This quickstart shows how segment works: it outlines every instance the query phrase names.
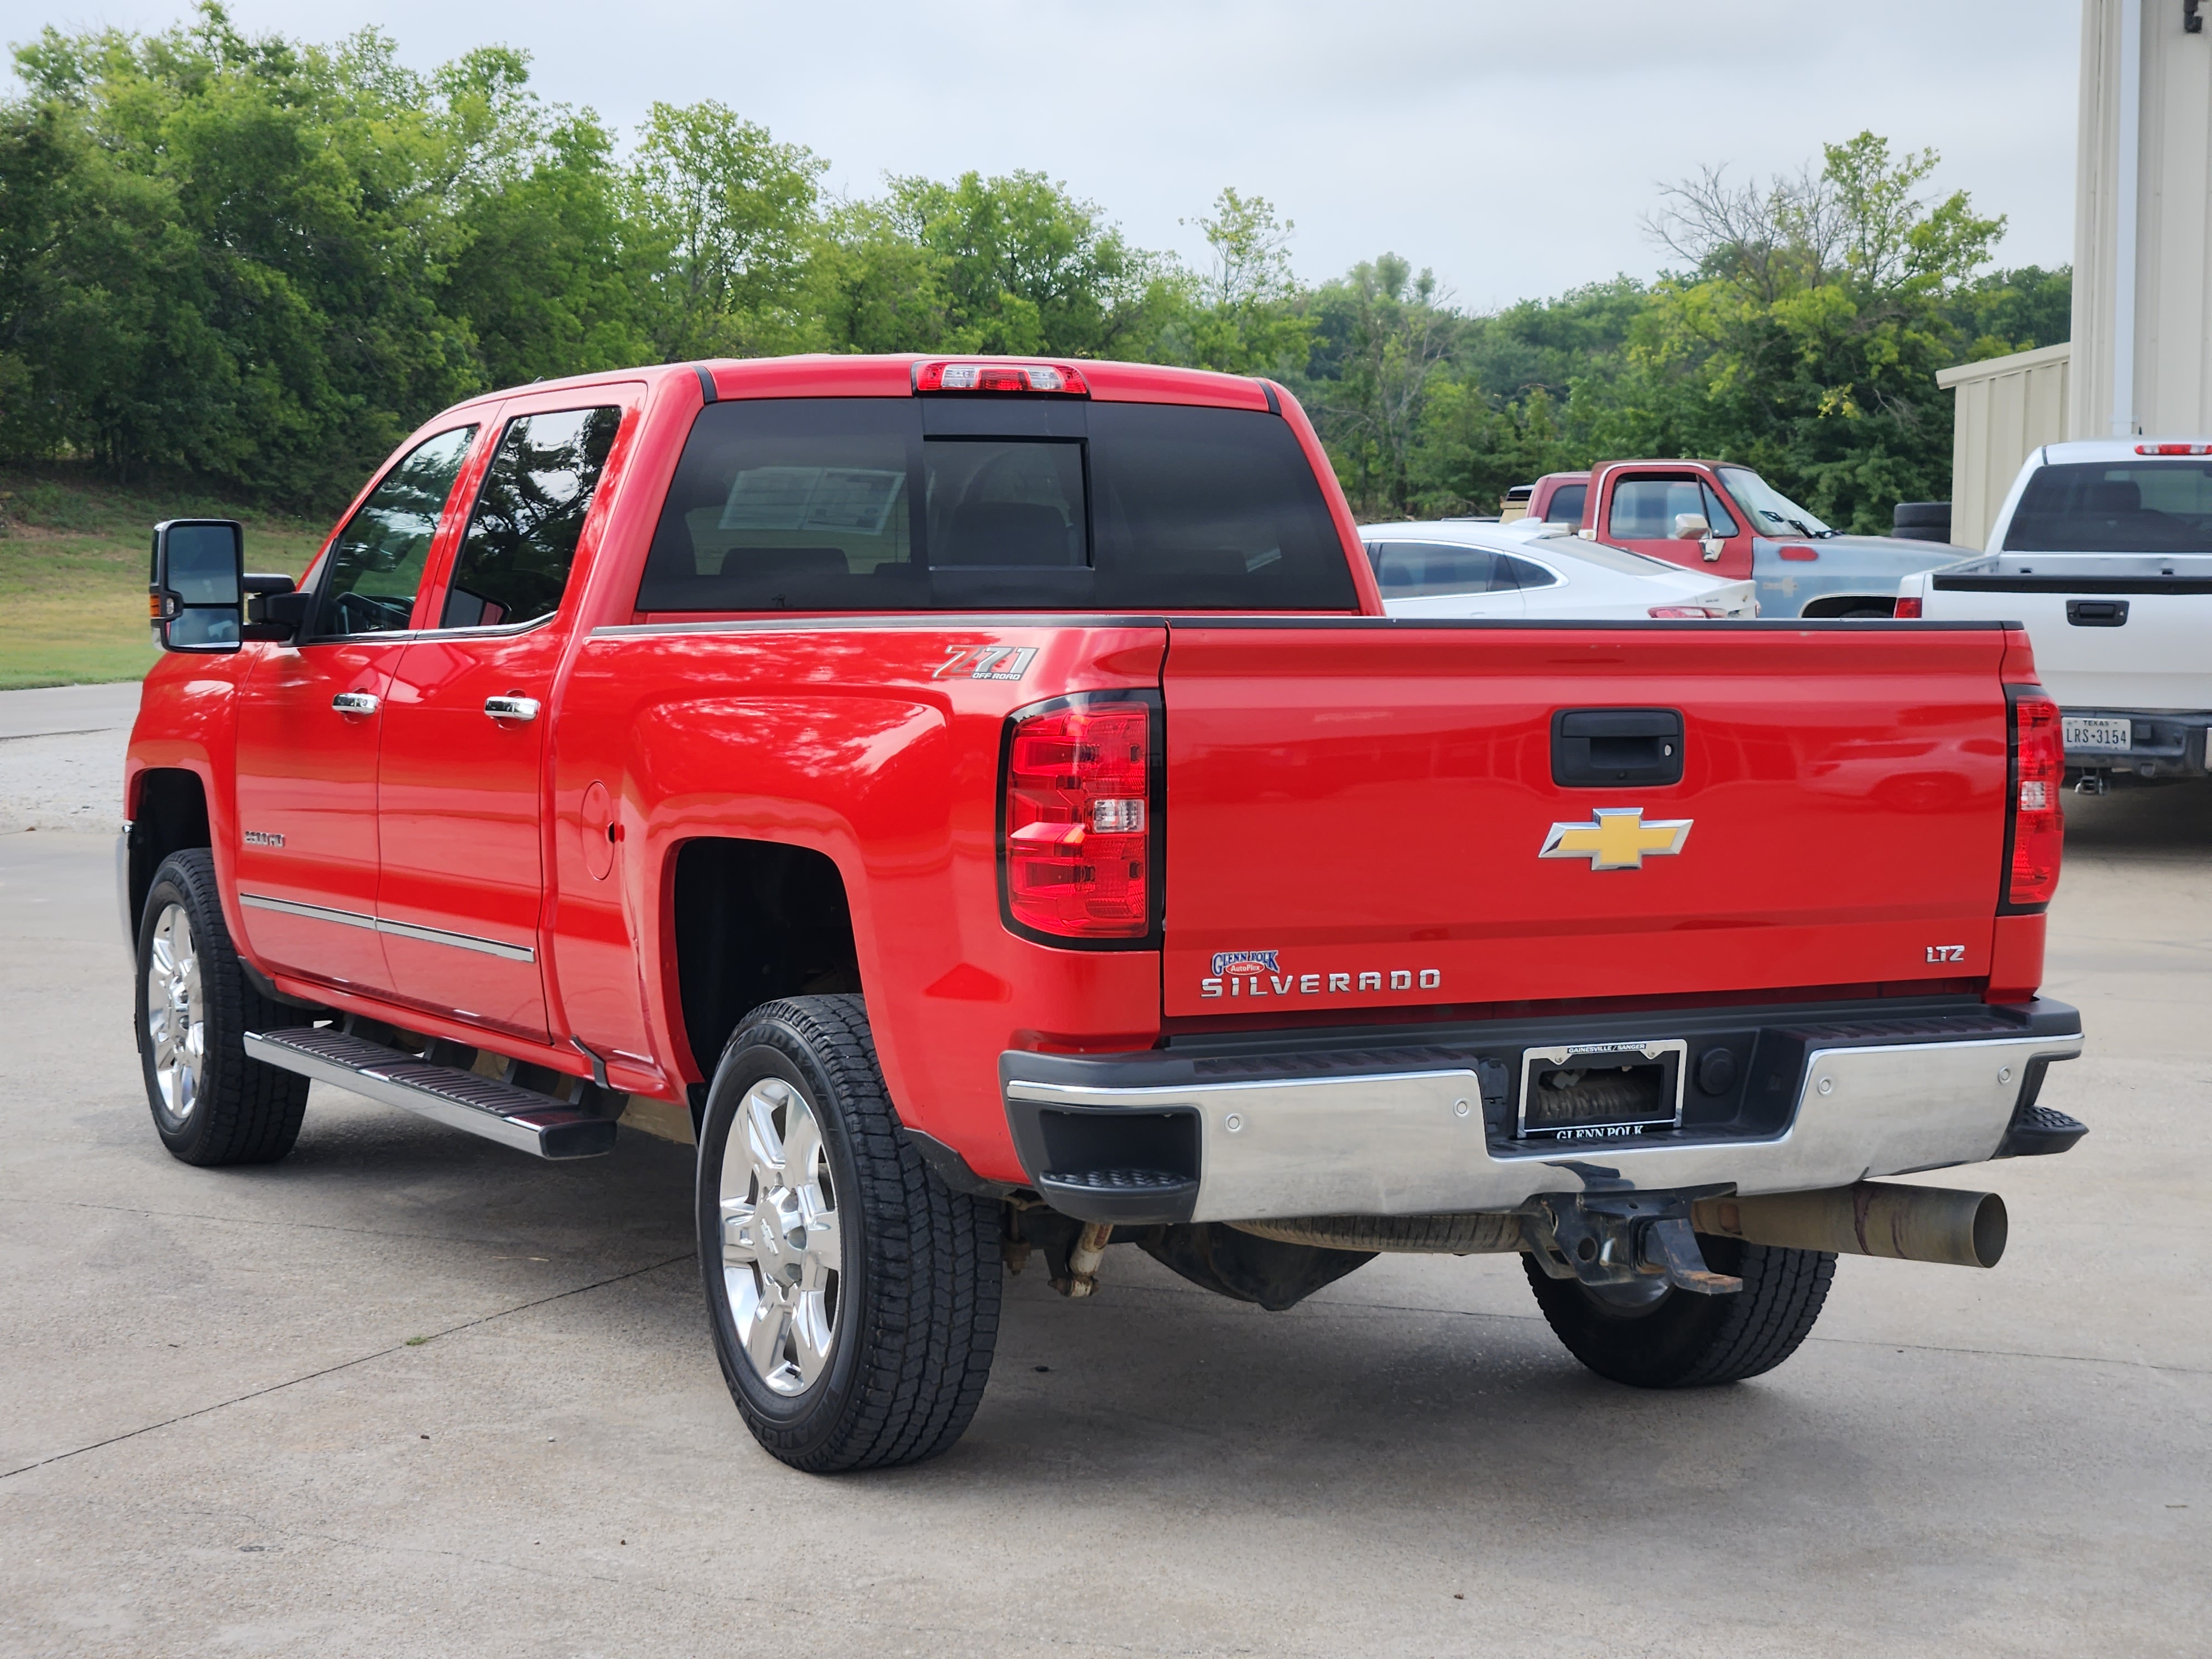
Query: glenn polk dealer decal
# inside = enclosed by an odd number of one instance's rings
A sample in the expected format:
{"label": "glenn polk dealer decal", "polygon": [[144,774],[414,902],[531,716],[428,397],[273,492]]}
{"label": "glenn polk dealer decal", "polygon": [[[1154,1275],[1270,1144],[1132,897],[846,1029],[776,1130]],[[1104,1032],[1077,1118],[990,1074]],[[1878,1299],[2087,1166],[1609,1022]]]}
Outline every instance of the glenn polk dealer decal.
{"label": "glenn polk dealer decal", "polygon": [[1200,998],[1291,996],[1324,996],[1438,989],[1442,984],[1440,969],[1389,969],[1316,973],[1281,972],[1279,951],[1247,950],[1217,951],[1212,956],[1212,975],[1200,980]]}
{"label": "glenn polk dealer decal", "polygon": [[933,673],[935,679],[957,678],[977,680],[1017,681],[1023,678],[1038,648],[998,646],[956,647],[949,659]]}

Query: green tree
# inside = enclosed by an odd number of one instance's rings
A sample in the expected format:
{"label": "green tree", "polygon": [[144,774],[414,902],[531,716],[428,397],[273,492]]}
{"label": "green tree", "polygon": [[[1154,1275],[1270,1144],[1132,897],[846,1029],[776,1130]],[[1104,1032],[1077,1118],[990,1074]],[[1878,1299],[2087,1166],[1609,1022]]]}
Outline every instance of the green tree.
{"label": "green tree", "polygon": [[1313,412],[1354,510],[1364,516],[1405,516],[1412,511],[1416,493],[1413,455],[1427,419],[1426,404],[1431,385],[1446,374],[1462,322],[1447,306],[1431,270],[1414,274],[1407,260],[1388,253],[1356,266],[1346,277],[1322,285],[1310,301],[1316,337],[1307,374],[1296,388]]}
{"label": "green tree", "polygon": [[1226,187],[1216,198],[1212,216],[1195,220],[1212,249],[1212,267],[1198,282],[1189,323],[1190,360],[1198,366],[1231,373],[1280,376],[1304,367],[1317,321],[1299,309],[1300,290],[1291,270],[1286,248],[1296,225],[1278,217],[1271,202]]}
{"label": "green tree", "polygon": [[971,171],[949,185],[915,177],[892,177],[884,208],[889,227],[910,244],[933,256],[932,269],[944,298],[944,332],[939,349],[1070,356],[1143,356],[1174,313],[1177,288],[1173,273],[1159,258],[1131,247],[1094,204],[1081,201],[1041,173],[1023,172],[990,179]]}
{"label": "green tree", "polygon": [[1887,140],[1868,132],[1826,148],[1822,169],[1760,185],[1731,186],[1717,169],[1673,186],[1650,226],[1663,244],[1692,266],[1692,274],[1661,283],[1630,347],[1686,446],[1755,465],[1833,523],[1862,530],[1887,529],[1894,501],[1944,492],[1950,463],[1950,399],[1935,386],[1936,370],[1962,357],[1967,346],[1951,315],[1953,304],[2002,231],[2003,220],[1977,216],[1963,191],[1932,204],[1918,193],[1938,161],[1932,149],[1892,157]]}
{"label": "green tree", "polygon": [[1973,342],[1966,355],[1974,360],[2061,343],[2070,338],[2071,270],[2068,266],[2049,270],[2033,265],[1987,273],[1966,285],[1952,298],[1951,319],[1960,336]]}
{"label": "green tree", "polygon": [[947,349],[953,343],[949,284],[951,257],[915,241],[891,208],[880,202],[842,203],[826,216],[808,261],[806,308],[818,333],[814,343],[825,349],[854,352],[918,352]]}
{"label": "green tree", "polygon": [[662,361],[717,355],[743,356],[787,349],[802,334],[805,320],[799,312],[806,257],[813,244],[820,176],[827,164],[800,146],[784,143],[715,100],[684,106],[654,102],[648,112],[628,175],[634,234],[638,239],[648,332]]}
{"label": "green tree", "polygon": [[0,111],[0,131],[35,187],[0,202],[0,239],[20,248],[3,349],[24,365],[21,415],[9,411],[10,438],[97,456],[118,475],[169,465],[286,500],[330,499],[426,412],[473,388],[469,332],[441,311],[436,294],[457,239],[434,183],[447,145],[436,94],[398,64],[388,40],[366,31],[329,50],[240,34],[218,5],[204,4],[195,23],[150,37],[102,30],[69,38],[50,28],[15,57],[27,93]]}
{"label": "green tree", "polygon": [[616,138],[591,112],[544,106],[527,89],[528,57],[506,49],[486,47],[440,69],[431,79],[442,99],[447,149],[438,182],[459,232],[441,295],[443,307],[470,329],[478,380],[494,387],[623,366],[653,357],[655,346],[646,331],[641,276],[615,160]]}

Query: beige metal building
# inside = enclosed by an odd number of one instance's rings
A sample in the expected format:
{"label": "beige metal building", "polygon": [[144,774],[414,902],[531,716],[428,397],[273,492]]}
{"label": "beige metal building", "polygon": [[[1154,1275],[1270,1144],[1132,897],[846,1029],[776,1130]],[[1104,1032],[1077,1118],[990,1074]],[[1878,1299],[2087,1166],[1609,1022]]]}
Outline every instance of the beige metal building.
{"label": "beige metal building", "polygon": [[2115,435],[2212,436],[2212,31],[2190,33],[2185,0],[2084,0],[2078,114],[2071,343],[1946,369],[1937,380],[1956,393],[1952,539],[1978,549],[2022,460],[2039,445],[2066,439]]}

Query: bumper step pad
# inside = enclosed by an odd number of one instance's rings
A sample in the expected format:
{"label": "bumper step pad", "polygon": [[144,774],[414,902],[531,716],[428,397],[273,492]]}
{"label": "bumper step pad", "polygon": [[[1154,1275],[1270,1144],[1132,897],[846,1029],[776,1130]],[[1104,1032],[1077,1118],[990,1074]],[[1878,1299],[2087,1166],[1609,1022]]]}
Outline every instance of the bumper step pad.
{"label": "bumper step pad", "polygon": [[2087,1133],[2087,1126],[2069,1115],[2039,1104],[2020,1108],[1994,1157],[1998,1158],[2057,1154],[2069,1151]]}
{"label": "bumper step pad", "polygon": [[245,1036],[246,1052],[255,1060],[320,1080],[549,1160],[599,1156],[613,1150],[617,1123],[535,1092],[461,1069],[428,1063],[405,1053],[332,1029],[300,1028]]}

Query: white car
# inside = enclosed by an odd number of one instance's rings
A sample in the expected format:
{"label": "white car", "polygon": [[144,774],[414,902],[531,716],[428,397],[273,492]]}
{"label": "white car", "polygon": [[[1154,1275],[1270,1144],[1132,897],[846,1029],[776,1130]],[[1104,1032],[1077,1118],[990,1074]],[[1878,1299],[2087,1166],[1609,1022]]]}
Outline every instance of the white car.
{"label": "white car", "polygon": [[2039,680],[2060,707],[2067,763],[2096,788],[2114,771],[2152,779],[2206,776],[2208,732],[2212,732],[2212,438],[2084,440],[2046,446],[2030,454],[1991,527],[1984,556],[1905,578],[1896,614],[1940,620],[2021,621],[2027,628]]}
{"label": "white car", "polygon": [[1578,619],[1748,618],[1759,615],[1751,580],[1721,579],[1646,556],[1563,533],[1543,534],[1516,526],[1446,520],[1364,526],[1359,531],[1389,614],[1407,617]]}

